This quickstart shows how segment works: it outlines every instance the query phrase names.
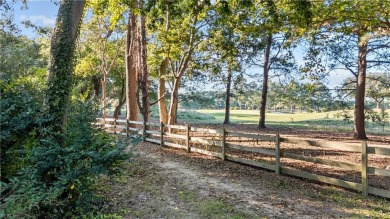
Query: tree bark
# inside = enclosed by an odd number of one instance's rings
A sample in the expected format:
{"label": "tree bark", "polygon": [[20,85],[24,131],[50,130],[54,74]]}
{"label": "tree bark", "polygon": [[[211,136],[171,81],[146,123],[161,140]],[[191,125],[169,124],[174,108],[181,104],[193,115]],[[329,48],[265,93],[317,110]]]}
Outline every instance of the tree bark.
{"label": "tree bark", "polygon": [[[136,18],[132,11],[129,16],[128,23],[126,41],[125,61],[126,65],[126,99],[127,119],[133,121],[138,121],[138,111],[136,91],[137,91],[137,78],[136,63],[135,59],[137,53],[135,47],[136,37],[135,39],[136,27]],[[130,124],[131,127],[134,127],[134,124]]]}
{"label": "tree bark", "polygon": [[365,96],[366,73],[367,63],[367,47],[368,41],[366,38],[359,35],[358,40],[358,71],[356,89],[355,99],[354,124],[354,138],[361,140],[367,139],[365,131],[365,120],[364,116]]}
{"label": "tree bark", "polygon": [[126,98],[123,98],[116,107],[114,111],[114,113],[113,117],[116,119],[118,119],[118,118],[121,113],[121,109],[126,102]]}
{"label": "tree bark", "polygon": [[94,93],[94,97],[96,101],[97,100],[99,99],[100,87],[100,81],[101,81],[99,77],[98,76],[94,76],[92,79]]}
{"label": "tree bark", "polygon": [[49,75],[47,83],[48,90],[47,88],[45,99],[47,113],[51,118],[51,122],[47,125],[53,127],[53,132],[60,133],[62,132],[62,127],[66,122],[66,111],[69,101],[71,86],[71,80],[74,64],[73,60],[74,56],[75,44],[78,34],[79,25],[82,19],[84,9],[85,5],[85,1],[61,0],[56,22],[56,26],[51,39],[51,46],[50,50],[51,58],[49,69]]}
{"label": "tree bark", "polygon": [[230,97],[231,89],[232,73],[230,69],[228,72],[228,73],[226,89],[225,106],[225,118],[223,124],[229,124],[230,122]]}
{"label": "tree bark", "polygon": [[260,108],[260,115],[258,128],[266,128],[265,123],[265,117],[267,100],[268,86],[269,69],[270,69],[269,63],[270,61],[270,52],[272,44],[272,34],[269,34],[267,38],[267,44],[264,58],[263,77],[263,82],[261,99]]}
{"label": "tree bark", "polygon": [[166,100],[165,95],[163,98],[163,94],[164,96],[166,92],[165,83],[165,77],[167,72],[167,68],[169,63],[169,60],[167,56],[161,63],[159,71],[159,80],[158,99],[160,100],[158,103],[159,112],[160,118],[160,122],[167,124],[168,120],[168,114]]}
{"label": "tree bark", "polygon": [[[142,116],[143,115],[144,122],[147,122],[149,118],[150,105],[149,100],[149,96],[148,92],[149,88],[149,75],[147,67],[147,51],[146,32],[145,19],[145,15],[142,14],[140,18],[140,55],[140,70],[139,79],[142,96],[141,99],[142,106],[138,106],[141,111]],[[143,0],[140,0],[140,7],[142,10],[143,6]]]}
{"label": "tree bark", "polygon": [[102,110],[103,118],[107,117],[107,109],[106,111],[107,105],[107,76],[104,72],[103,74],[102,83]]}
{"label": "tree bark", "polygon": [[183,63],[180,65],[182,66],[179,71],[175,74],[173,75],[177,75],[174,79],[174,86],[173,86],[171,94],[170,107],[168,119],[168,124],[175,124],[177,120],[178,99],[178,92],[180,84],[180,81],[184,73],[188,66],[192,56],[193,47],[192,46],[187,55],[184,59]]}
{"label": "tree bark", "polygon": [[115,119],[119,119],[118,118],[121,113],[121,109],[126,102],[125,89],[125,82],[124,80],[122,84],[121,93],[119,98],[119,102],[114,111],[114,114],[113,116]]}
{"label": "tree bark", "polygon": [[[165,77],[167,74],[167,70],[169,62],[169,58],[167,55],[162,61],[160,65],[159,74],[158,100],[159,98],[158,105],[160,120],[161,123],[167,124],[168,122],[168,114],[166,101],[165,92],[166,94],[165,81]],[[165,31],[168,31],[170,28],[170,21],[169,4],[168,4],[166,12],[166,24]]]}
{"label": "tree bark", "polygon": [[174,81],[174,83],[171,94],[170,107],[169,113],[168,124],[172,125],[175,124],[177,115],[178,95],[178,91],[180,83],[180,79],[179,78],[175,78]]}

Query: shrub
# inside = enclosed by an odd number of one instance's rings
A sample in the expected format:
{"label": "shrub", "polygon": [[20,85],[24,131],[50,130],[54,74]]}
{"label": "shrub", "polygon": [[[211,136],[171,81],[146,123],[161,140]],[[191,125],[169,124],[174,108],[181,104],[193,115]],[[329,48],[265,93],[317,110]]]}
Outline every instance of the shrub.
{"label": "shrub", "polygon": [[383,108],[378,112],[377,112],[372,109],[366,109],[365,112],[365,118],[366,120],[370,120],[375,124],[382,127],[382,131],[385,131],[385,127],[388,122],[389,117],[389,113],[386,112],[384,108]]}
{"label": "shrub", "polygon": [[344,122],[345,121],[351,121],[349,120],[353,118],[353,116],[347,111],[343,110],[343,111],[335,113],[334,116],[336,118],[342,118]]}
{"label": "shrub", "polygon": [[206,121],[215,120],[215,117],[211,115],[208,114],[195,111],[178,111],[177,118],[178,116],[178,119],[186,121],[191,121],[195,120],[200,121]]}
{"label": "shrub", "polygon": [[[28,157],[32,147],[36,138],[36,133],[37,123],[43,122],[37,117],[39,117],[42,104],[42,93],[38,88],[42,87],[39,82],[36,82],[36,78],[34,75],[30,75],[30,81],[22,77],[11,80],[4,77],[1,78],[0,87],[0,127],[1,155],[1,181],[8,182],[10,177],[14,175],[18,171],[25,165],[25,158]],[[33,80],[35,84],[32,83]]]}
{"label": "shrub", "polygon": [[69,107],[67,124],[64,128],[64,142],[56,142],[56,134],[47,135],[43,132],[50,132],[50,129],[39,130],[42,136],[51,136],[36,141],[30,155],[26,160],[27,165],[20,170],[7,184],[2,186],[2,199],[0,217],[17,218],[33,217],[44,218],[57,218],[72,217],[85,214],[96,208],[100,202],[100,198],[96,196],[93,190],[93,185],[100,174],[111,175],[120,172],[122,162],[131,156],[123,151],[127,145],[126,141],[111,137],[102,130],[95,129],[91,124],[94,120],[95,112],[90,105],[78,102]]}
{"label": "shrub", "polygon": [[382,119],[380,113],[377,112],[372,109],[366,108],[365,111],[365,119],[367,120],[371,120],[373,122],[380,122]]}

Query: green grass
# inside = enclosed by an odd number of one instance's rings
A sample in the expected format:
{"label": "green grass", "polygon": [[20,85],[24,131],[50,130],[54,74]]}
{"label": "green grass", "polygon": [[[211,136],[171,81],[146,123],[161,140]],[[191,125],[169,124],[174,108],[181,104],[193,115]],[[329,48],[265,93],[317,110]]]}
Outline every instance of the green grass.
{"label": "green grass", "polygon": [[[305,129],[340,131],[349,131],[353,130],[353,121],[344,121],[333,116],[340,111],[331,111],[333,112],[309,113],[284,113],[276,112],[266,113],[266,125],[272,126],[295,127]],[[257,124],[259,119],[259,111],[251,110],[231,110],[230,115],[230,122],[236,124]],[[212,115],[216,119],[196,120],[200,123],[222,123],[225,115],[223,110],[196,110],[197,113]],[[382,127],[375,123],[367,121],[366,124],[366,130],[371,133],[382,134],[390,133],[390,124],[386,125],[384,131]],[[353,111],[349,111],[349,114],[353,115]]]}
{"label": "green grass", "polygon": [[186,202],[193,202],[195,200],[195,196],[193,192],[192,191],[188,191],[182,190],[184,191],[179,191],[178,196],[179,199]]}
{"label": "green grass", "polygon": [[250,217],[238,209],[237,209],[229,203],[219,200],[206,200],[199,203],[198,202],[199,207],[198,208],[199,213],[202,218],[221,219],[242,219]]}
{"label": "green grass", "polygon": [[[315,120],[329,118],[333,118],[334,112],[326,112],[322,113],[296,113],[292,114],[288,113],[266,113],[266,117],[267,121],[272,122],[294,122],[311,120]],[[251,110],[231,110],[230,116],[231,122],[257,123],[259,119],[259,111]],[[209,114],[213,116],[218,120],[223,121],[224,117],[224,110],[198,110],[198,112]]]}
{"label": "green grass", "polygon": [[353,218],[381,218],[386,219],[384,218],[390,219],[390,207],[388,201],[384,199],[379,199],[371,197],[366,198],[362,198],[359,194],[343,192],[340,192],[340,189],[336,187],[326,187],[321,189],[317,194],[310,194],[317,199],[320,199],[326,201],[330,201],[338,204],[349,209],[353,210]]}

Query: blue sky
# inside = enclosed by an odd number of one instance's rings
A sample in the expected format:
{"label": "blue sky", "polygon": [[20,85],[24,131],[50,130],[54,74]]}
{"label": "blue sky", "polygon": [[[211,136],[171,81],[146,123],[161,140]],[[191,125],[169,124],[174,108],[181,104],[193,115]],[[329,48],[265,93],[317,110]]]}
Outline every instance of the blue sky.
{"label": "blue sky", "polygon": [[49,26],[54,27],[57,13],[58,13],[58,5],[57,5],[51,1],[47,0],[28,0],[27,5],[28,9],[22,9],[23,4],[19,1],[14,5],[14,9],[15,23],[19,25],[22,34],[32,38],[36,35],[31,28],[26,28],[20,23],[24,20],[28,20],[35,24],[39,26]]}

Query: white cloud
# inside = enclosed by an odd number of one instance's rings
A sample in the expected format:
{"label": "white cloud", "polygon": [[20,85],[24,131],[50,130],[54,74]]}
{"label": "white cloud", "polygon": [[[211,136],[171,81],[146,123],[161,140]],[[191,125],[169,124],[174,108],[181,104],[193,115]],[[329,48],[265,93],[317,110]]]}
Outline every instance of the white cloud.
{"label": "white cloud", "polygon": [[55,23],[55,18],[47,18],[46,16],[42,15],[32,15],[28,16],[22,15],[20,17],[21,20],[28,20],[32,22],[33,23],[38,23],[42,24],[46,26],[53,26]]}

